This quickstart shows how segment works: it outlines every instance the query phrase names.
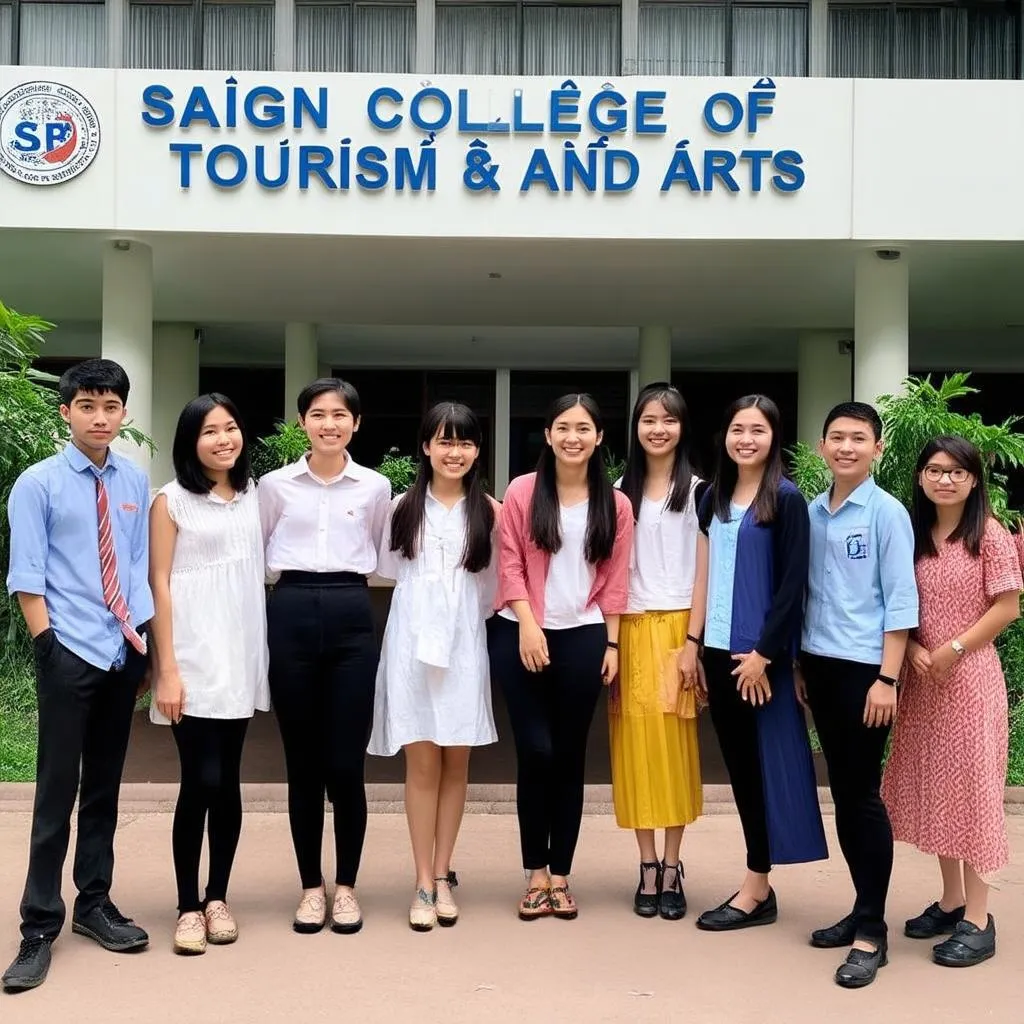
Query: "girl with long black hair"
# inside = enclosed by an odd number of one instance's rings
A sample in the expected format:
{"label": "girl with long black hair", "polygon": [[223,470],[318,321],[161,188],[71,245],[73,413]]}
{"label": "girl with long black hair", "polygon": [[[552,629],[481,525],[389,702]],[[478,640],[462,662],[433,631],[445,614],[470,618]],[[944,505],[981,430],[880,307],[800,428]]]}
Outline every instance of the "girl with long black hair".
{"label": "girl with long black hair", "polygon": [[384,532],[377,571],[383,578],[396,580],[377,676],[374,724],[368,753],[389,757],[404,749],[406,770],[405,801],[416,872],[416,889],[409,916],[410,926],[418,932],[455,924],[459,914],[451,892],[450,864],[465,805],[471,747],[493,743],[497,738],[492,714],[485,623],[492,613],[496,586],[495,530],[499,505],[486,494],[478,465],[483,434],[477,417],[466,405],[444,402],[429,409],[420,430],[418,474],[409,491],[393,500]]}
{"label": "girl with long black hair", "polygon": [[518,910],[524,921],[547,915],[573,920],[578,912],[568,882],[582,818],[587,737],[603,682],[607,686],[617,676],[619,618],[627,606],[629,564],[634,520],[628,499],[610,485],[599,449],[603,438],[601,414],[592,396],[572,393],[553,402],[545,422],[545,443],[536,472],[514,479],[505,493],[500,530],[499,614],[491,620],[489,640],[492,676],[503,686],[517,750],[517,805],[523,864],[530,877]]}

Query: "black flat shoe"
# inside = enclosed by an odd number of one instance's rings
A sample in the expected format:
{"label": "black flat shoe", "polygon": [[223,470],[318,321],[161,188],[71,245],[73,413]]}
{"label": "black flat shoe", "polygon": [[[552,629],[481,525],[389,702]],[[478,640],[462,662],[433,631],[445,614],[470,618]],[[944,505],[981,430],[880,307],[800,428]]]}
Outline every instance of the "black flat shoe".
{"label": "black flat shoe", "polygon": [[[662,882],[660,889],[658,912],[662,919],[673,921],[682,919],[685,915],[687,906],[681,883],[685,876],[681,862],[673,866],[668,866],[662,863]],[[666,887],[664,883],[665,874],[670,870],[675,872],[672,886]]]}
{"label": "black flat shoe", "polygon": [[851,946],[855,940],[857,924],[856,919],[851,913],[832,926],[813,931],[810,940],[810,945],[816,948],[827,949]]}
{"label": "black flat shoe", "polygon": [[845,988],[859,988],[868,986],[874,981],[879,968],[887,965],[887,942],[883,939],[876,950],[871,952],[854,948],[850,950],[845,962],[835,972],[835,984]]}
{"label": "black flat shoe", "polygon": [[957,925],[963,920],[965,908],[962,906],[948,912],[943,911],[937,902],[932,904],[918,917],[907,920],[905,924],[905,935],[910,938],[921,939],[929,939],[941,935],[953,933]]}
{"label": "black flat shoe", "polygon": [[933,960],[940,965],[950,967],[967,967],[977,965],[994,956],[996,949],[996,931],[993,915],[988,915],[987,927],[983,930],[972,923],[962,920],[957,924],[952,935],[943,942],[933,947]]}
{"label": "black flat shoe", "polygon": [[108,898],[98,907],[83,915],[75,914],[72,921],[72,931],[95,941],[105,949],[112,952],[134,952],[143,950],[148,945],[149,939],[148,934],[131,919],[124,916]]}
{"label": "black flat shoe", "polygon": [[[658,914],[660,893],[662,885],[662,870],[659,862],[640,862],[640,880],[634,897],[633,906],[634,912],[639,916],[646,918],[655,918]],[[655,871],[655,891],[651,893],[643,893],[645,871]]]}
{"label": "black flat shoe", "polygon": [[748,913],[732,905],[731,901],[736,898],[738,892],[719,907],[701,914],[696,923],[698,928],[702,930],[720,932],[776,923],[778,912],[776,897],[773,889],[770,888],[768,897],[756,905],[754,909]]}
{"label": "black flat shoe", "polygon": [[22,940],[16,957],[2,977],[2,986],[4,991],[12,993],[24,991],[37,987],[45,981],[51,962],[51,939],[40,937]]}

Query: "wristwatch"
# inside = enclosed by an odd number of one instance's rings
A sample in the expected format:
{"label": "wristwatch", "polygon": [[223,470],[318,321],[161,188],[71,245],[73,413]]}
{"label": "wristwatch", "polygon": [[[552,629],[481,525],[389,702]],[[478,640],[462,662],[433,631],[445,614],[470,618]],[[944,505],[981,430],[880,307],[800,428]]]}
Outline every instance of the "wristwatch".
{"label": "wristwatch", "polygon": [[950,644],[956,655],[960,657],[967,653],[964,645],[959,640],[954,638]]}

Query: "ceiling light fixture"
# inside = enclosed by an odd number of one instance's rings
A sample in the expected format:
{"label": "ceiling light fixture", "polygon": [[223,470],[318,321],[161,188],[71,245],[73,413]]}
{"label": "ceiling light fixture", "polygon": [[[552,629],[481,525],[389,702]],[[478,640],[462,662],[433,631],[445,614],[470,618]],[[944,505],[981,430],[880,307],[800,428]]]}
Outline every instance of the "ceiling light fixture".
{"label": "ceiling light fixture", "polygon": [[489,278],[493,280],[501,279],[502,275],[498,272],[490,272],[488,275]]}

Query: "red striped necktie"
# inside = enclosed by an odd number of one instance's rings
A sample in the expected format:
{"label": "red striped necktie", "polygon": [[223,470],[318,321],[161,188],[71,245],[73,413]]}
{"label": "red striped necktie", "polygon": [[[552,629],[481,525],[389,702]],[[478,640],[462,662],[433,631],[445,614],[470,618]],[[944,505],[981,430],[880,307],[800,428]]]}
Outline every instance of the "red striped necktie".
{"label": "red striped necktie", "polygon": [[145,655],[147,650],[146,639],[133,628],[130,621],[130,613],[119,584],[117,563],[110,520],[109,503],[106,489],[101,478],[96,476],[96,489],[99,532],[99,550],[104,602],[118,621],[122,632],[127,640],[138,653]]}

